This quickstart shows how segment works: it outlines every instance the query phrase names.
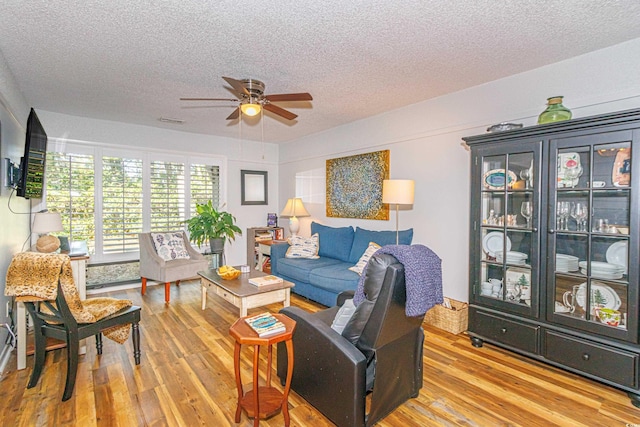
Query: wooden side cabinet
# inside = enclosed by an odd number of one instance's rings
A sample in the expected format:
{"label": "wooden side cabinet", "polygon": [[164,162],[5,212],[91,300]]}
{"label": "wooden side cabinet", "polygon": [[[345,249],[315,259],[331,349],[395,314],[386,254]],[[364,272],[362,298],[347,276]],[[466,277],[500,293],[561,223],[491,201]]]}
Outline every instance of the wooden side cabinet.
{"label": "wooden side cabinet", "polygon": [[284,238],[284,229],[281,227],[253,227],[247,229],[247,260],[246,264],[252,268],[256,268],[262,271],[262,266],[259,262],[265,256],[269,255],[263,247],[262,252],[259,247],[259,242],[264,241],[280,240]]}
{"label": "wooden side cabinet", "polygon": [[468,332],[475,347],[481,347],[486,341],[627,391],[634,405],[640,407],[640,338],[639,333],[640,271],[640,154],[640,109],[463,138],[471,152],[470,272],[469,295],[470,307]]}

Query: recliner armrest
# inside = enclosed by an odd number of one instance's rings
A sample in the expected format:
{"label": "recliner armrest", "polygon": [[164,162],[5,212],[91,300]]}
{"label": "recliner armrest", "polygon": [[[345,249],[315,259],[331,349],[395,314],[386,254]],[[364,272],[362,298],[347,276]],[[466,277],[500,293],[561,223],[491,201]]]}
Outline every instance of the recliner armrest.
{"label": "recliner armrest", "polygon": [[[366,375],[367,361],[363,353],[326,323],[336,310],[329,309],[324,312],[308,313],[298,307],[287,307],[279,311],[296,321],[296,327],[293,335],[294,361],[292,388],[302,397],[310,402],[331,420],[340,424],[339,420],[364,420],[366,392]],[[281,341],[277,349],[277,374],[282,383],[286,377],[288,363],[286,346]]]}
{"label": "recliner armrest", "polygon": [[354,298],[355,292],[354,290],[345,290],[347,291],[343,291],[338,295],[337,300],[337,305],[341,307],[344,303],[346,300]]}
{"label": "recliner armrest", "polygon": [[[308,348],[314,347],[322,350],[322,354],[334,354],[334,351],[343,354],[346,359],[353,365],[366,362],[364,355],[351,343],[319,318],[312,313],[307,312],[298,307],[289,306],[280,310],[280,313],[284,314],[296,321],[296,328],[293,334],[300,334],[304,336]],[[296,340],[296,352],[301,343]]]}

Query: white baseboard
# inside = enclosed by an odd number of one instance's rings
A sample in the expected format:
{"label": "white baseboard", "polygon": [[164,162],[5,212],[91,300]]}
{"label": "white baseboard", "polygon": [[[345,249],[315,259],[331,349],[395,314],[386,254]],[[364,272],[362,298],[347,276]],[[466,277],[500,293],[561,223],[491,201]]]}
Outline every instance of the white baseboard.
{"label": "white baseboard", "polygon": [[0,379],[3,377],[5,372],[6,372],[6,368],[12,352],[14,348],[8,343],[6,344],[5,344],[1,352],[0,353]]}

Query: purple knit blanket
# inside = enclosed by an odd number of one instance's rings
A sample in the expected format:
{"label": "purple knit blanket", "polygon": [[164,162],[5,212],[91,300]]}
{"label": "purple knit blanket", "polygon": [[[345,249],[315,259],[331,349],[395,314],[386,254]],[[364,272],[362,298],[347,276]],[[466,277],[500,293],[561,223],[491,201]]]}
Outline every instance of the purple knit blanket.
{"label": "purple knit blanket", "polygon": [[[407,297],[405,310],[407,317],[423,316],[427,311],[435,305],[443,302],[441,259],[430,249],[423,245],[387,245],[375,252],[377,253],[391,254],[404,266]],[[367,265],[362,272],[353,301],[356,306],[365,300],[364,289],[364,281]]]}

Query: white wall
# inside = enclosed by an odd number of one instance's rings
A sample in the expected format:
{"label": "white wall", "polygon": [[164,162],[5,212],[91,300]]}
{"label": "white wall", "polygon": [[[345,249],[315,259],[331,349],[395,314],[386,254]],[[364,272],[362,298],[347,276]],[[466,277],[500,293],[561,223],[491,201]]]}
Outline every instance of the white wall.
{"label": "white wall", "polygon": [[[223,208],[236,216],[238,226],[243,230],[243,234],[225,248],[226,262],[235,265],[246,263],[246,228],[266,225],[267,213],[278,211],[278,169],[277,165],[278,145],[244,140],[240,143],[238,140],[123,123],[67,115],[41,110],[36,111],[49,137],[70,141],[131,147],[146,147],[179,154],[196,153],[226,157],[228,174],[223,184],[223,200],[228,204]],[[241,206],[240,172],[242,169],[268,171],[268,205],[248,206]]]}
{"label": "white wall", "polygon": [[[29,112],[29,107],[19,90],[14,78],[0,52],[0,159],[9,158],[18,165],[23,154],[25,135],[26,131],[25,126]],[[29,234],[29,215],[17,214],[10,212],[29,213],[30,203],[25,199],[16,197],[14,193],[10,200],[11,189],[1,184],[6,172],[3,163],[0,163],[0,271],[1,283],[4,283],[5,276],[13,255],[23,250],[22,246]],[[6,314],[6,304],[9,299],[4,296],[4,284],[0,293],[0,324],[11,323]],[[8,332],[4,328],[0,330],[0,345],[4,344]]]}
{"label": "white wall", "polygon": [[[640,107],[640,38],[622,44],[420,103],[336,128],[289,143],[280,147],[280,195],[283,200],[296,194],[296,175],[313,170],[323,177],[326,159],[390,148],[390,178],[395,179],[415,179],[416,193],[413,209],[400,212],[400,228],[414,227],[414,242],[429,246],[443,259],[444,295],[467,302],[469,235],[469,153],[462,144],[461,137],[483,133],[489,125],[501,122],[523,123],[527,126],[535,124],[539,113],[544,110],[547,97],[561,95],[565,97],[564,105],[573,110],[573,118]],[[395,229],[395,212],[391,212],[390,221],[352,220],[326,217],[324,201],[310,202],[303,198],[312,217],[301,219],[300,235],[308,235],[311,220],[334,226],[352,225],[375,230]],[[317,187],[323,187],[325,182],[317,182]]]}

